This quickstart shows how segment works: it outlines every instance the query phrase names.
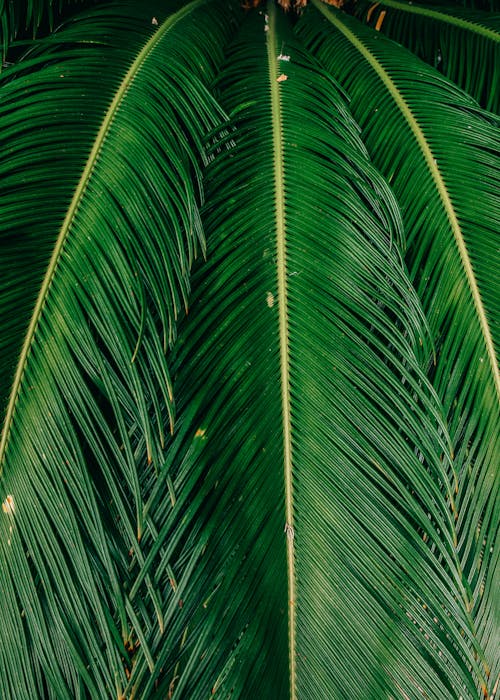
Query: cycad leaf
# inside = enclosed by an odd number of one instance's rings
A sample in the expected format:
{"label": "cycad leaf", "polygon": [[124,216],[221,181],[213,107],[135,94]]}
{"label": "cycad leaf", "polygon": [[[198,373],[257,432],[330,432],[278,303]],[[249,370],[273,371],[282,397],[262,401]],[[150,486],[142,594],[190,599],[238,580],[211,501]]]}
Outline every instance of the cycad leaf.
{"label": "cycad leaf", "polygon": [[[493,525],[497,520],[491,486],[496,435],[491,410],[491,363],[476,377],[464,371],[484,336],[477,328],[477,308],[458,297],[455,316],[449,310],[450,286],[425,288],[423,277],[440,269],[436,254],[420,277],[416,269],[433,241],[408,226],[410,268],[423,297],[433,338],[399,254],[405,245],[396,200],[370,163],[337,84],[279,27],[275,9],[251,16],[235,43],[219,82],[221,104],[233,116],[234,132],[220,143],[221,114],[201,84],[211,82],[233,24],[228,2],[195,2],[165,20],[161,5],[143,5],[117,16],[114,5],[65,30],[60,43],[48,38],[49,54],[27,56],[25,80],[22,66],[4,76],[5,109],[0,115],[8,147],[2,150],[2,237],[20,267],[19,287],[10,282],[3,306],[9,362],[26,337],[8,408],[4,433],[0,551],[0,696],[7,698],[311,698],[474,698],[486,681],[482,645],[493,647]],[[198,215],[203,135],[213,128],[217,137],[206,178],[208,262],[195,272],[193,302],[166,361],[189,292],[191,263],[204,241]],[[444,335],[462,313],[471,344]],[[436,343],[438,353],[434,392],[422,369]],[[494,287],[483,266],[479,286],[494,309]],[[48,211],[27,211],[26,202],[43,201],[55,190],[57,196]],[[86,124],[66,160],[57,162],[78,124]],[[453,464],[441,399],[458,455]],[[486,247],[492,243],[485,224],[480,233]],[[453,404],[457,378],[465,385]],[[23,301],[24,287],[34,289],[31,300]],[[177,403],[174,423],[170,375]]]}
{"label": "cycad leaf", "polygon": [[498,86],[500,79],[500,16],[477,10],[465,10],[461,8],[436,8],[395,0],[384,0],[375,4],[363,3],[357,5],[357,13],[369,23],[389,37],[403,44],[415,54],[438,69],[472,96],[484,107],[498,114],[500,110],[500,93]]}
{"label": "cycad leaf", "polygon": [[[1,595],[0,694],[2,698],[120,696],[131,679],[139,686],[145,669],[152,672],[154,648],[139,644],[154,613],[156,629],[162,629],[169,601],[146,576],[148,599],[154,607],[132,603],[127,593],[143,561],[139,545],[144,523],[143,503],[162,459],[162,445],[174,419],[166,352],[175,335],[175,317],[187,302],[190,263],[204,244],[198,209],[201,197],[199,181],[205,134],[222,121],[221,112],[203,85],[212,80],[219,51],[231,29],[229,4],[195,2],[167,16],[163,2],[110,6],[74,22],[40,53],[35,49],[19,67],[5,72],[0,92],[1,176],[1,239],[7,253],[2,259],[2,373],[20,357],[12,382],[1,443],[2,484]],[[205,5],[213,10],[214,18],[205,27]]]}
{"label": "cycad leaf", "polygon": [[2,61],[5,57],[10,44],[19,34],[31,32],[34,37],[41,26],[45,24],[52,29],[55,18],[61,13],[63,6],[81,5],[86,0],[0,0],[0,48]]}
{"label": "cycad leaf", "polygon": [[[280,28],[272,5],[267,13],[249,19],[236,40],[220,79],[222,105],[235,119],[235,148],[216,159],[207,174],[206,226],[209,258],[193,281],[193,303],[176,345],[179,436],[174,436],[168,469],[176,499],[174,507],[153,499],[149,513],[165,511],[163,528],[182,535],[177,577],[185,580],[181,592],[188,621],[174,687],[180,697],[318,698],[453,697],[458,688],[471,698],[476,690],[470,667],[481,674],[457,558],[444,430],[438,405],[417,361],[428,352],[422,314],[399,257],[400,223],[392,194],[370,164],[338,88]],[[199,552],[196,567],[189,573],[194,542]]]}
{"label": "cycad leaf", "polygon": [[499,344],[499,261],[497,241],[500,205],[499,168],[500,136],[497,122],[478,109],[464,94],[412,55],[364,26],[314,1],[322,15],[313,10],[299,27],[299,34],[347,90],[351,98],[350,107],[360,123],[366,145],[377,166],[388,177],[401,208],[408,238],[407,263],[427,314],[438,350],[435,365],[430,370],[434,385],[443,402],[454,449],[457,479],[455,508],[460,563],[471,590],[471,605],[481,647],[486,650],[486,671],[491,673],[494,686],[499,660],[496,633],[498,622],[494,590],[499,554],[498,538],[499,512],[498,500],[500,441],[500,379],[497,356]]}

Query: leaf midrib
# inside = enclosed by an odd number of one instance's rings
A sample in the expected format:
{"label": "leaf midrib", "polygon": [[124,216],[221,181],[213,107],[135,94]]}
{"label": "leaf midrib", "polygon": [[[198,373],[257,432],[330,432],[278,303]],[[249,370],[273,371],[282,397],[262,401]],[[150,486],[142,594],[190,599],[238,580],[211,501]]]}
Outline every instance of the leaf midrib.
{"label": "leaf midrib", "polygon": [[496,356],[494,344],[486,313],[465,241],[459,221],[442,175],[427,140],[410,107],[396,85],[381,64],[368,48],[334,14],[319,0],[312,0],[313,5],[340,31],[341,31],[372,67],[386,87],[400,110],[413,133],[418,144],[421,149],[437,190],[451,227],[474,304],[490,365],[498,400],[500,404],[500,371]]}
{"label": "leaf midrib", "polygon": [[14,378],[5,416],[4,425],[0,443],[0,474],[2,473],[4,460],[9,441],[13,419],[29,357],[38,326],[60,261],[63,250],[72,226],[106,139],[128,90],[149,56],[166,34],[176,24],[205,0],[194,0],[188,5],[166,18],[142,48],[121,82],[101,124],[57,238],[47,270],[41,286],[26,335]]}
{"label": "leaf midrib", "polygon": [[294,534],[293,507],[291,419],[290,401],[288,303],[287,274],[285,193],[283,126],[280,91],[286,86],[286,81],[279,81],[278,58],[279,51],[276,38],[276,9],[274,3],[269,2],[267,9],[268,16],[267,49],[271,102],[271,111],[273,138],[275,213],[277,253],[276,257],[278,296],[281,391],[283,433],[285,501],[288,589],[289,666],[290,670],[290,699],[296,700],[296,675],[295,632],[296,626],[295,593]]}

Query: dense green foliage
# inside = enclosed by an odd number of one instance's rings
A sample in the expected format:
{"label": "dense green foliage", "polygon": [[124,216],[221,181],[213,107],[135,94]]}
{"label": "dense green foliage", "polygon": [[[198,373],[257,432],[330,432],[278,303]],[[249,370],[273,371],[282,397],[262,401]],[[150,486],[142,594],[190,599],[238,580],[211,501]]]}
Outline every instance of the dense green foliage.
{"label": "dense green foliage", "polygon": [[[410,12],[393,0],[374,9],[358,4],[351,15],[314,0],[301,12],[285,14],[275,3],[247,10],[228,0],[56,3],[36,1],[0,4],[1,38],[7,60],[0,76],[0,404],[4,419],[0,447],[0,699],[211,698],[417,700],[494,698],[499,678],[499,322],[500,140],[497,17],[483,9]],[[373,22],[412,51],[371,29]]]}

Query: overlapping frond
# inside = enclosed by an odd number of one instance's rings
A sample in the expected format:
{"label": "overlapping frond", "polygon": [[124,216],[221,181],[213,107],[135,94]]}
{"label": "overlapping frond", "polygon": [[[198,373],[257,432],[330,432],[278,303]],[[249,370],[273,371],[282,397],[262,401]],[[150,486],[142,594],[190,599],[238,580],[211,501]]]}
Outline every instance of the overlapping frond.
{"label": "overlapping frond", "polygon": [[447,445],[439,408],[419,366],[419,356],[430,353],[422,314],[399,257],[400,221],[392,195],[369,162],[339,89],[278,25],[273,8],[247,21],[235,42],[220,77],[221,103],[235,118],[234,148],[217,158],[207,174],[206,221],[209,257],[195,278],[193,303],[174,350],[179,368],[176,384],[180,427],[186,414],[191,438],[168,465],[188,551],[191,533],[198,533],[203,551],[182,595],[191,617],[177,679],[180,697],[202,697],[212,691],[219,697],[345,697],[346,687],[356,697],[449,697],[464,684],[471,697],[475,687],[468,668],[481,673],[456,552]]}
{"label": "overlapping frond", "polygon": [[421,3],[420,1],[416,4],[427,6],[432,6],[437,8],[441,8],[445,7],[450,8],[469,8],[484,11],[497,12],[500,8],[499,0],[449,0],[445,2],[442,0],[427,0]]}
{"label": "overlapping frond", "polygon": [[[165,436],[173,427],[173,399],[166,353],[175,335],[176,316],[187,303],[190,265],[205,244],[198,210],[202,197],[200,177],[205,135],[223,122],[223,115],[204,86],[213,79],[221,48],[231,32],[231,6],[226,2],[194,2],[174,12],[162,3],[109,6],[73,23],[39,51],[34,49],[20,66],[5,72],[0,90],[1,186],[0,190],[2,255],[2,370],[10,384],[1,443],[2,512],[1,558],[2,616],[0,654],[0,694],[2,698],[131,696],[130,688],[155,682],[154,646],[141,643],[152,616],[159,638],[175,602],[144,571],[140,542],[145,526],[144,504],[163,459]],[[139,569],[146,580],[136,600],[128,594]],[[208,25],[205,9],[213,11]]]}
{"label": "overlapping frond", "polygon": [[410,54],[369,29],[315,2],[321,13],[311,12],[299,27],[299,34],[351,95],[350,107],[362,127],[363,138],[377,167],[387,176],[401,208],[408,238],[407,260],[439,351],[429,372],[444,406],[453,443],[457,476],[451,477],[456,493],[454,512],[457,523],[457,550],[470,593],[470,604],[481,646],[487,650],[486,673],[492,672],[494,685],[498,663],[494,585],[499,553],[497,537],[498,522],[500,386],[498,364],[499,280],[497,242],[499,219],[499,125],[445,79]]}
{"label": "overlapping frond", "polygon": [[42,25],[45,25],[47,30],[53,28],[54,21],[61,13],[64,6],[77,6],[83,4],[84,0],[0,0],[0,46],[1,60],[5,58],[11,41],[21,34],[30,32],[34,37]]}
{"label": "overlapping frond", "polygon": [[234,698],[470,700],[493,690],[497,668],[494,574],[500,559],[498,485],[499,427],[498,316],[499,124],[452,84],[396,44],[315,0],[293,31],[275,2],[244,15],[237,0],[126,2],[96,8],[32,47],[20,64],[3,72],[0,87],[0,359],[0,404],[5,417],[0,446],[0,695],[3,699]]}
{"label": "overlapping frond", "polygon": [[394,0],[383,0],[375,3],[361,2],[356,5],[357,14],[373,27],[410,49],[413,53],[432,65],[462,88],[484,107],[498,114],[500,110],[500,97],[498,86],[500,79],[500,15],[478,10],[466,10],[462,8],[439,8]]}

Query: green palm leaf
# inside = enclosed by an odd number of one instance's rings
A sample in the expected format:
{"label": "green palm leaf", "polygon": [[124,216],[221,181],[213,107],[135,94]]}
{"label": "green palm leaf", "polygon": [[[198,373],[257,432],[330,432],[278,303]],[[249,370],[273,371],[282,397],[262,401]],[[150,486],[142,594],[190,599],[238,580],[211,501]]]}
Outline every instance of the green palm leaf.
{"label": "green palm leaf", "polygon": [[438,69],[472,96],[484,107],[499,114],[500,109],[499,92],[496,88],[500,79],[500,17],[489,13],[458,8],[436,8],[391,0],[383,0],[375,5],[364,3],[357,7],[357,13],[373,26],[377,26],[384,34],[408,47],[411,51]]}
{"label": "green palm leaf", "polygon": [[437,343],[438,355],[430,370],[436,390],[442,398],[453,443],[458,479],[455,485],[458,550],[463,570],[471,588],[471,603],[481,644],[493,664],[493,678],[498,672],[497,641],[490,621],[496,618],[494,589],[499,553],[498,544],[494,544],[498,525],[499,400],[500,388],[498,361],[499,276],[496,246],[499,204],[499,126],[449,83],[408,53],[370,30],[319,3],[315,3],[322,14],[311,13],[298,32],[349,92],[351,109],[360,122],[366,144],[377,166],[389,179],[401,207],[408,237],[407,261]]}
{"label": "green palm leaf", "polygon": [[[498,220],[498,139],[495,122],[443,78],[382,37],[329,12],[307,11],[295,33],[273,3],[242,20],[238,6],[221,0],[100,6],[33,46],[19,65],[4,72],[0,86],[0,204],[2,334],[0,399],[6,413],[1,443],[0,582],[0,698],[264,698],[471,699],[493,690],[496,664],[495,569],[498,564],[498,399],[495,386],[498,304],[494,234]],[[407,74],[426,91],[421,101]],[[307,52],[308,44],[328,70]]]}
{"label": "green palm leaf", "polygon": [[418,2],[417,4],[442,10],[446,8],[446,10],[452,10],[461,8],[466,9],[468,8],[483,11],[488,11],[494,13],[500,9],[499,0],[450,0],[446,2],[443,0],[427,0],[423,3]]}
{"label": "green palm leaf", "polygon": [[[427,353],[421,312],[396,251],[401,227],[392,196],[370,165],[336,85],[279,29],[272,6],[266,15],[249,21],[236,41],[220,79],[223,106],[236,116],[236,148],[214,163],[207,176],[208,261],[196,278],[193,304],[177,345],[179,421],[187,411],[192,438],[169,467],[189,552],[193,533],[199,533],[201,550],[196,572],[182,591],[190,620],[176,686],[179,697],[301,697],[345,697],[346,689],[360,697],[404,697],[452,697],[459,686],[472,698],[476,687],[467,667],[481,674],[474,657],[476,648],[454,544],[455,537],[443,444],[439,440],[440,411],[419,368],[418,355]],[[437,648],[447,661],[437,668],[433,661]],[[188,478],[193,492],[184,492]]]}
{"label": "green palm leaf", "polygon": [[[212,80],[219,47],[231,28],[227,3],[219,3],[208,33],[201,29],[204,3],[196,2],[168,16],[158,4],[123,5],[120,14],[111,6],[75,22],[42,52],[33,51],[19,67],[5,72],[1,89],[2,187],[1,237],[7,254],[2,258],[2,312],[8,320],[2,334],[2,369],[11,384],[0,448],[5,512],[2,519],[2,599],[10,602],[3,612],[0,684],[1,697],[84,697],[105,697],[126,686],[144,610],[133,606],[125,589],[143,558],[137,547],[144,525],[143,500],[173,422],[173,404],[166,352],[175,335],[175,318],[187,302],[190,266],[204,243],[199,215],[202,139],[223,117],[202,83]],[[150,579],[146,581],[159,624],[163,625],[164,599]],[[139,655],[150,659],[151,653],[144,644]],[[205,51],[196,37],[205,36]],[[13,278],[12,260],[18,261]]]}
{"label": "green palm leaf", "polygon": [[5,58],[10,44],[18,35],[30,32],[35,36],[42,25],[52,28],[56,17],[60,16],[64,6],[69,6],[77,4],[82,4],[85,0],[38,0],[0,0],[0,41],[2,60]]}

